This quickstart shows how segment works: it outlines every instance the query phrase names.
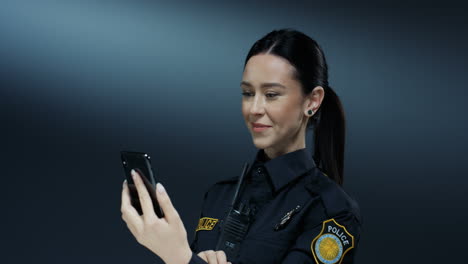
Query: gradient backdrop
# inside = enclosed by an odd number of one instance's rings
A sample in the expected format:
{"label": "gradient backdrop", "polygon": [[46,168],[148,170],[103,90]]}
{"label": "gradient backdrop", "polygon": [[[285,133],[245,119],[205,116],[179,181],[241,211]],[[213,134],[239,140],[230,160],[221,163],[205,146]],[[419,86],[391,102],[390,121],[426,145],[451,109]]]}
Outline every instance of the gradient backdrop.
{"label": "gradient backdrop", "polygon": [[124,176],[119,157],[120,149],[150,152],[157,174],[168,191],[186,226],[190,241],[193,237],[204,192],[215,181],[240,174],[243,163],[256,152],[241,115],[241,92],[239,87],[244,59],[252,43],[273,29],[293,27],[316,39],[323,48],[329,65],[330,84],[342,99],[347,117],[347,140],[345,162],[345,189],[359,202],[365,223],[356,263],[429,263],[456,262],[465,258],[467,231],[467,122],[467,9],[445,1],[436,5],[410,5],[402,1],[379,6],[361,2],[338,8],[312,2],[297,4],[288,1],[278,2],[134,1],[1,1],[0,14],[1,131],[3,192],[1,263],[158,263],[158,258],[136,241],[121,218],[120,207],[121,186]]}

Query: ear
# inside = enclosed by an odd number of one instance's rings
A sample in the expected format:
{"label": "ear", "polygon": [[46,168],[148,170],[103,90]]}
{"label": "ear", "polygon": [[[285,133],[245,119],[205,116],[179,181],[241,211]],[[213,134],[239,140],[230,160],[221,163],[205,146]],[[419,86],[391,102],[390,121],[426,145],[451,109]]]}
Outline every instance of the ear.
{"label": "ear", "polygon": [[307,95],[304,113],[309,116],[310,116],[307,111],[312,110],[314,114],[319,108],[323,100],[324,96],[324,91],[323,87],[319,86],[317,86]]}

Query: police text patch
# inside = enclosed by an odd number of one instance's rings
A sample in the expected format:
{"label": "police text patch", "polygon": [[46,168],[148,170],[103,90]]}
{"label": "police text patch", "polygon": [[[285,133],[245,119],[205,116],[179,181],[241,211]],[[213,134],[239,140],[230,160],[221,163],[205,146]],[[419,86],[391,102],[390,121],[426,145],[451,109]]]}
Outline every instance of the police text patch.
{"label": "police text patch", "polygon": [[339,224],[333,219],[330,219],[323,222],[322,230],[318,236],[312,241],[311,246],[311,250],[317,263],[322,264],[330,264],[341,263],[342,259],[343,259],[345,254],[354,247],[354,237],[347,231],[345,227]]}
{"label": "police text patch", "polygon": [[200,218],[199,221],[198,225],[196,229],[196,232],[200,230],[212,230],[218,221],[218,219],[206,217],[202,217],[204,218]]}

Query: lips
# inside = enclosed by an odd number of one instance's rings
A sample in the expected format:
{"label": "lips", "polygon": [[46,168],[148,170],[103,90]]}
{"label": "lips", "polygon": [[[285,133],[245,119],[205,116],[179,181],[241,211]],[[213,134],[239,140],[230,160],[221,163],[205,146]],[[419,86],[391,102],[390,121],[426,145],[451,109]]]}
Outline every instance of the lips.
{"label": "lips", "polygon": [[259,123],[252,123],[252,126],[255,128],[267,127],[271,127],[271,126]]}

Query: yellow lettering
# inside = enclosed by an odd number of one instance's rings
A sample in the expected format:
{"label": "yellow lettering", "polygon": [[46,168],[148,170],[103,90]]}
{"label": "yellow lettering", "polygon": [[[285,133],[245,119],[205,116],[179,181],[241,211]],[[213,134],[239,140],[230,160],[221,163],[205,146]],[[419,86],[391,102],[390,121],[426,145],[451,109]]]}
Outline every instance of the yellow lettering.
{"label": "yellow lettering", "polygon": [[196,231],[203,230],[212,230],[218,221],[218,219],[211,218],[207,217],[204,217],[200,219],[198,225],[196,229]]}

